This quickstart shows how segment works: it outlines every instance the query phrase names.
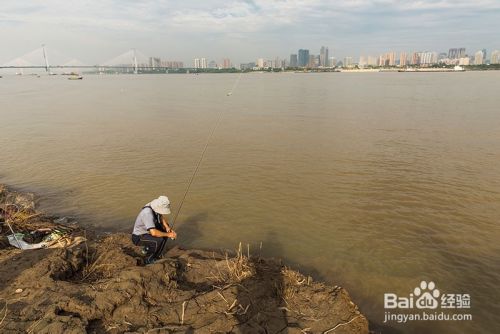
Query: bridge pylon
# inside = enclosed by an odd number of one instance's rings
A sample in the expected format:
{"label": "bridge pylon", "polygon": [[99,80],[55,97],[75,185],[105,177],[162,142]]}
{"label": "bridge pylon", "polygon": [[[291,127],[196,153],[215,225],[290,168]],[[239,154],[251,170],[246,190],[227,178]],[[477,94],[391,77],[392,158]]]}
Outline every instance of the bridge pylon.
{"label": "bridge pylon", "polygon": [[42,44],[43,57],[44,57],[45,64],[45,68],[47,73],[50,74],[50,68],[49,64],[48,57],[45,47],[45,44]]}
{"label": "bridge pylon", "polygon": [[138,64],[137,59],[136,50],[134,47],[133,51],[133,55],[134,55],[133,59],[134,63],[134,74],[138,74]]}

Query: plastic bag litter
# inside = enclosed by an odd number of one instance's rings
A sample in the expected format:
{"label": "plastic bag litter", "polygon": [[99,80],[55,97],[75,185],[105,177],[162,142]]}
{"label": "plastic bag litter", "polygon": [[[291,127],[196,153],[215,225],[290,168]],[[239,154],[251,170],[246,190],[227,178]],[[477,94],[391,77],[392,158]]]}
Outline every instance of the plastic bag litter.
{"label": "plastic bag litter", "polygon": [[27,235],[21,233],[17,233],[9,235],[7,237],[10,244],[11,245],[20,249],[25,250],[45,248],[57,248],[72,247],[77,245],[85,241],[86,239],[82,237],[76,236],[72,236],[59,229],[53,229],[52,231],[44,236],[41,242],[35,243],[30,243],[25,241]]}
{"label": "plastic bag litter", "polygon": [[[6,236],[12,246],[22,249],[34,249],[45,248],[49,247],[54,244],[54,242],[60,239],[65,235],[64,232],[57,229],[51,231],[49,230],[50,233],[46,233],[47,229],[41,229],[28,234],[16,233]],[[41,242],[29,242],[33,237],[39,231],[45,234]]]}
{"label": "plastic bag litter", "polygon": [[45,248],[49,246],[47,244],[46,242],[42,242],[34,244],[27,243],[27,242],[23,240],[24,234],[20,233],[16,233],[7,236],[9,243],[13,246],[24,250],[35,249]]}

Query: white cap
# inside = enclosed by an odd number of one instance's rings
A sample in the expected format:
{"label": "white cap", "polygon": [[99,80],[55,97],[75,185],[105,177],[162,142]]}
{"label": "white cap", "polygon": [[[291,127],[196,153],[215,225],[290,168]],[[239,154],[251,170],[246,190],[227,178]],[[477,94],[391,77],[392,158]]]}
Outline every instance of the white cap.
{"label": "white cap", "polygon": [[171,213],[170,206],[170,202],[167,196],[159,196],[158,198],[151,201],[150,203],[146,204],[146,206],[151,206],[151,207],[156,213],[161,214],[169,214]]}

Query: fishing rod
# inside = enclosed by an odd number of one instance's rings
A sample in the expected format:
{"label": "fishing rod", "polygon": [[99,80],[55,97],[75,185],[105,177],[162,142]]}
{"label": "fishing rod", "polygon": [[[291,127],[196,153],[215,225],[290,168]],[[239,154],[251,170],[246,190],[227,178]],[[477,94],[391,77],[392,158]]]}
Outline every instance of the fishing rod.
{"label": "fishing rod", "polygon": [[[183,196],[178,209],[174,217],[171,227],[173,229],[179,214],[180,213],[187,195],[199,169],[201,165],[205,155],[210,142],[215,132],[219,126],[223,117],[223,113],[224,109],[222,107],[219,111],[216,123],[209,135],[207,139],[195,169],[189,181],[186,189]],[[230,91],[225,96],[231,96],[237,87],[243,72],[240,72],[240,74],[235,81]]]}

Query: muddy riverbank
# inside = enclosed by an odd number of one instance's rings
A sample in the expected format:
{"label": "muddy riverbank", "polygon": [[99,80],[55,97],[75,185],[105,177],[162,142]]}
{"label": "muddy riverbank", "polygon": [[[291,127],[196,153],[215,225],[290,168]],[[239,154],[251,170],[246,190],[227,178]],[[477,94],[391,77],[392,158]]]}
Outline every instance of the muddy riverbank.
{"label": "muddy riverbank", "polygon": [[[187,249],[177,246],[168,250],[163,259],[153,265],[143,266],[139,248],[131,243],[129,235],[120,233],[100,235],[84,229],[70,219],[50,217],[37,212],[34,195],[14,192],[0,185],[0,205],[4,218],[11,223],[16,232],[27,233],[42,229],[63,229],[70,241],[64,247],[22,251],[10,245],[7,239],[10,229],[3,222],[0,234],[0,332],[6,333],[232,333],[368,333],[368,322],[343,288],[324,284],[285,266],[280,260],[259,258],[240,249],[233,253]],[[9,204],[16,204],[16,214],[9,214]]]}

